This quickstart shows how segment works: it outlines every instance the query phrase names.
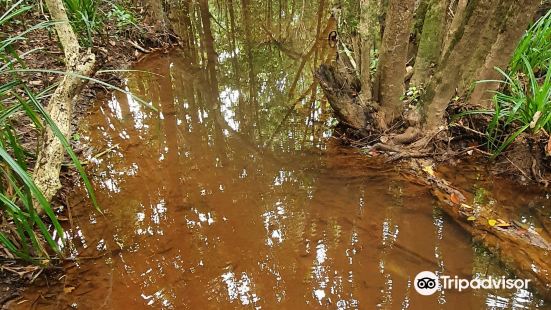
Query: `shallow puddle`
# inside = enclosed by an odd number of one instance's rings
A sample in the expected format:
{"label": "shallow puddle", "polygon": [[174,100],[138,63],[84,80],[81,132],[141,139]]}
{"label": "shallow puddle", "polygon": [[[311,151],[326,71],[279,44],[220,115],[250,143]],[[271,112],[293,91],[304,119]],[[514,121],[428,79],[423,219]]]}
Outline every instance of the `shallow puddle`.
{"label": "shallow puddle", "polygon": [[[362,155],[359,151],[342,147],[332,136],[330,110],[312,78],[312,69],[323,60],[327,43],[321,42],[305,64],[277,44],[263,41],[266,36],[253,18],[251,27],[220,43],[225,29],[193,36],[203,47],[175,50],[167,54],[150,55],[132,69],[154,72],[129,74],[126,86],[155,111],[130,96],[119,94],[98,101],[90,115],[84,119],[79,139],[91,149],[85,153],[104,215],[96,213],[81,192],[70,201],[71,213],[67,226],[73,256],[81,259],[66,264],[67,273],[58,285],[31,289],[20,307],[59,308],[98,309],[198,309],[212,308],[303,309],[309,308],[352,309],[499,309],[546,308],[544,303],[527,290],[445,290],[427,298],[415,292],[412,281],[418,272],[428,270],[469,279],[476,276],[510,276],[491,255],[471,243],[470,237],[442,213],[427,189],[404,180],[396,167]],[[507,187],[507,182],[495,187],[478,168],[455,170],[442,170],[447,178],[477,195],[485,189],[523,213],[521,220],[531,222],[549,200],[543,193],[520,192],[496,192]],[[314,41],[317,4],[302,9],[307,23],[292,24],[293,47],[301,53]]]}

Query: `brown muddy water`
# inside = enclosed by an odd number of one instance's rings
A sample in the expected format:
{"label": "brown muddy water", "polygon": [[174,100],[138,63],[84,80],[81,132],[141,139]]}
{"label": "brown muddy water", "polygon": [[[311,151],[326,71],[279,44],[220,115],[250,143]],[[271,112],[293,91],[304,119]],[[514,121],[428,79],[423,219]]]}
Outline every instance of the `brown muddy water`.
{"label": "brown muddy water", "polygon": [[[266,132],[274,131],[286,111],[275,106],[261,111],[251,127],[246,127],[247,111],[240,110],[245,101],[238,90],[218,84],[219,92],[180,62],[181,51],[177,50],[165,55],[153,55],[138,64],[135,69],[153,72],[165,77],[137,74],[128,79],[128,88],[159,109],[157,113],[128,96],[117,94],[99,103],[84,122],[81,139],[93,148],[88,154],[105,153],[97,157],[89,156],[90,167],[104,215],[94,212],[81,194],[71,201],[71,223],[68,228],[74,257],[82,259],[67,264],[67,275],[54,287],[37,287],[26,293],[29,301],[39,308],[116,309],[224,309],[228,308],[301,309],[315,308],[346,309],[523,309],[546,308],[545,304],[527,290],[488,290],[446,291],[427,297],[417,294],[411,284],[418,271],[429,270],[464,277],[509,275],[495,259],[472,243],[468,235],[443,214],[427,189],[405,181],[396,168],[341,146],[331,137],[330,120],[320,94],[320,109],[314,109],[315,128],[308,120],[309,113],[292,115],[268,147]],[[467,185],[474,194],[485,188],[490,191],[508,185],[481,180],[484,171],[475,167],[462,171],[442,170],[452,181]],[[514,194],[498,193],[526,211],[548,200],[534,193],[518,191]],[[258,92],[270,102],[275,91]]]}
{"label": "brown muddy water", "polygon": [[[199,15],[179,16],[183,31],[192,31],[187,48],[149,56],[132,68],[153,73],[129,73],[125,87],[159,111],[154,111],[130,96],[118,93],[99,100],[81,125],[79,141],[90,148],[85,153],[104,215],[95,212],[80,190],[70,200],[70,217],[66,225],[73,261],[66,264],[66,275],[56,284],[32,287],[17,308],[62,309],[322,309],[541,309],[549,307],[534,294],[525,290],[446,290],[427,297],[415,293],[412,281],[418,272],[428,270],[461,277],[512,276],[495,258],[472,243],[470,237],[442,213],[427,189],[404,180],[398,168],[344,147],[332,138],[330,109],[312,78],[312,71],[324,58],[325,43],[315,44],[309,56],[297,57],[310,49],[320,22],[328,18],[315,12],[319,5],[303,6],[301,18],[278,30],[287,34],[285,49],[277,40],[263,32],[253,13],[245,16],[238,31],[217,8],[210,8],[220,24],[214,25],[197,21]],[[490,194],[509,206],[522,221],[541,228],[540,219],[549,220],[549,196],[487,178],[484,169],[470,166],[441,171],[449,180],[464,187],[482,202]]]}

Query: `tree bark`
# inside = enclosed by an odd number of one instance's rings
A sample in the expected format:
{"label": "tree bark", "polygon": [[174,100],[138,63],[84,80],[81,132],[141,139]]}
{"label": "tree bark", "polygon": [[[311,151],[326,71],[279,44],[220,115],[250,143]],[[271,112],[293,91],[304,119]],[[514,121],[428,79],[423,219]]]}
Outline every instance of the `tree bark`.
{"label": "tree bark", "polygon": [[[480,207],[474,212],[473,208],[463,204],[467,202],[465,195],[446,180],[422,170],[422,164],[411,164],[412,173],[404,175],[416,183],[424,183],[429,187],[433,194],[441,203],[441,209],[472,236],[474,240],[480,243],[498,256],[502,262],[513,268],[517,277],[531,280],[530,287],[536,289],[545,300],[551,300],[551,272],[551,262],[548,258],[551,248],[551,243],[546,236],[540,234],[534,230],[517,227],[512,220],[508,218],[507,214],[501,214],[499,208]],[[493,227],[488,224],[491,219],[500,219],[511,225],[508,227]],[[475,216],[474,221],[469,221],[469,216]],[[469,197],[468,201],[472,201],[475,197]]]}
{"label": "tree bark", "polygon": [[377,92],[376,96],[381,106],[380,113],[381,127],[386,127],[392,123],[402,113],[403,105],[401,98],[405,91],[404,78],[406,74],[406,60],[408,49],[410,31],[410,27],[413,19],[415,0],[390,0],[385,23],[385,27],[377,71],[376,86]]}
{"label": "tree bark", "polygon": [[380,27],[378,19],[381,6],[379,0],[360,0],[360,22],[358,30],[359,30],[361,46],[360,59],[360,77],[362,88],[362,99],[368,101],[372,99],[373,95],[371,69],[371,63],[372,57],[371,52],[374,46],[375,48],[380,37]]}
{"label": "tree bark", "polygon": [[424,20],[419,46],[415,62],[414,72],[411,83],[414,85],[419,85],[424,84],[431,75],[433,70],[439,62],[442,46],[444,31],[446,12],[448,5],[448,1],[442,0],[433,0],[428,3],[429,7]]}
{"label": "tree bark", "polygon": [[[498,34],[497,39],[487,57],[483,66],[478,74],[477,80],[499,80],[503,78],[495,68],[498,67],[505,70],[509,63],[519,41],[525,32],[540,4],[540,0],[526,0],[524,1],[514,1],[510,8],[507,20],[502,31]],[[490,91],[497,90],[500,84],[497,82],[478,83],[470,97],[471,104],[487,108],[491,108],[492,104],[491,99],[494,94]]]}
{"label": "tree bark", "polygon": [[480,0],[476,1],[472,1],[471,4],[472,16],[465,22],[463,35],[459,38],[441,64],[439,69],[434,79],[427,88],[427,94],[424,99],[426,103],[424,108],[425,128],[429,131],[433,131],[445,123],[445,111],[454,95],[461,94],[461,89],[465,89],[467,84],[473,82],[474,76],[470,76],[473,71],[481,67],[485,58],[480,59],[477,55],[487,54],[491,45],[487,42],[496,36],[496,32],[492,33],[491,24],[496,23],[498,19],[503,17],[496,14],[500,5],[498,0]]}
{"label": "tree bark", "polygon": [[[55,29],[64,51],[67,74],[66,73],[50,100],[48,106],[48,111],[52,119],[58,126],[62,134],[68,137],[71,135],[71,122],[73,107],[73,100],[84,83],[82,79],[73,74],[88,76],[94,72],[95,57],[91,52],[80,53],[80,46],[76,36],[69,22],[62,0],[46,0],[45,2],[52,19],[60,22],[55,24]],[[61,187],[59,178],[60,170],[64,157],[64,148],[60,141],[49,127],[47,126],[44,146],[39,153],[34,169],[34,181],[39,189],[43,192],[45,198],[50,201]]]}
{"label": "tree bark", "polygon": [[442,51],[441,55],[444,56],[448,50],[452,39],[455,35],[459,29],[464,20],[465,15],[465,11],[469,0],[459,0],[456,8],[455,13],[450,25],[442,46]]}
{"label": "tree bark", "polygon": [[365,129],[367,122],[365,106],[358,101],[355,95],[358,90],[353,86],[359,83],[351,80],[355,77],[343,63],[340,59],[337,63],[332,65],[322,64],[316,73],[316,76],[338,120],[348,126],[355,129]]}

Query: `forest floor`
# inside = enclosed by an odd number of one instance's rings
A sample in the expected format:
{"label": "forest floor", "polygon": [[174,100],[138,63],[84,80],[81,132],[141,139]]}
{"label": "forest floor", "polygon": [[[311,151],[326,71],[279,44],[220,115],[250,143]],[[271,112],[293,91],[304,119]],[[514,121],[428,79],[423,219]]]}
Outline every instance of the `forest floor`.
{"label": "forest floor", "polygon": [[[137,22],[136,26],[131,26],[121,29],[114,20],[105,20],[100,34],[94,37],[92,51],[96,56],[98,70],[123,70],[152,52],[164,52],[177,44],[178,37],[158,24],[146,18]],[[62,268],[54,267],[43,267],[26,264],[19,260],[9,259],[1,259],[0,264],[0,304],[3,308],[9,308],[10,302],[16,302],[22,291],[31,285],[38,283],[46,284],[59,282],[64,274]],[[27,68],[65,71],[64,55],[59,44],[51,44],[58,41],[55,37],[55,32],[43,28],[32,32],[28,39],[19,43],[18,50],[24,52],[36,49],[38,51],[28,54],[24,59]],[[75,133],[79,121],[89,110],[98,97],[107,95],[110,91],[104,86],[94,83],[87,83],[75,103],[72,125]],[[65,202],[67,197],[78,181],[78,173],[69,169],[63,169],[61,175],[62,189],[55,197],[52,205],[61,209]],[[46,20],[46,15],[34,10],[19,18],[19,23],[7,25],[6,32],[15,34],[23,32],[30,27]],[[59,75],[38,72],[26,75],[26,82],[36,91],[42,90],[55,83],[59,79]],[[38,139],[36,131],[30,122],[20,122],[16,128],[22,135],[22,144],[29,149],[36,149]],[[111,72],[95,74],[94,78],[117,87],[121,86],[123,73]],[[76,155],[83,153],[82,145],[71,139]],[[144,16],[145,8],[135,7],[131,9],[135,16]],[[6,249],[0,249],[4,253],[3,257],[11,257]]]}

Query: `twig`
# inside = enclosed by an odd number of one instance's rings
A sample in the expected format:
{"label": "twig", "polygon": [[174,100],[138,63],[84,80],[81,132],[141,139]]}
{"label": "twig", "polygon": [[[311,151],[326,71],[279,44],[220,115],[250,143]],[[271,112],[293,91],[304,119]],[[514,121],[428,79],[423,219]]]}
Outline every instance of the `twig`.
{"label": "twig", "polygon": [[487,135],[479,131],[473,129],[466,126],[455,123],[456,124],[449,125],[452,127],[459,127],[465,130],[478,135],[482,137],[484,137]]}
{"label": "twig", "polygon": [[137,49],[144,53],[150,53],[150,50],[148,50],[142,47],[135,42],[131,40],[127,40],[129,43]]}
{"label": "twig", "polygon": [[533,179],[523,170],[506,156],[504,156],[507,161],[517,169],[527,178],[531,180]]}

